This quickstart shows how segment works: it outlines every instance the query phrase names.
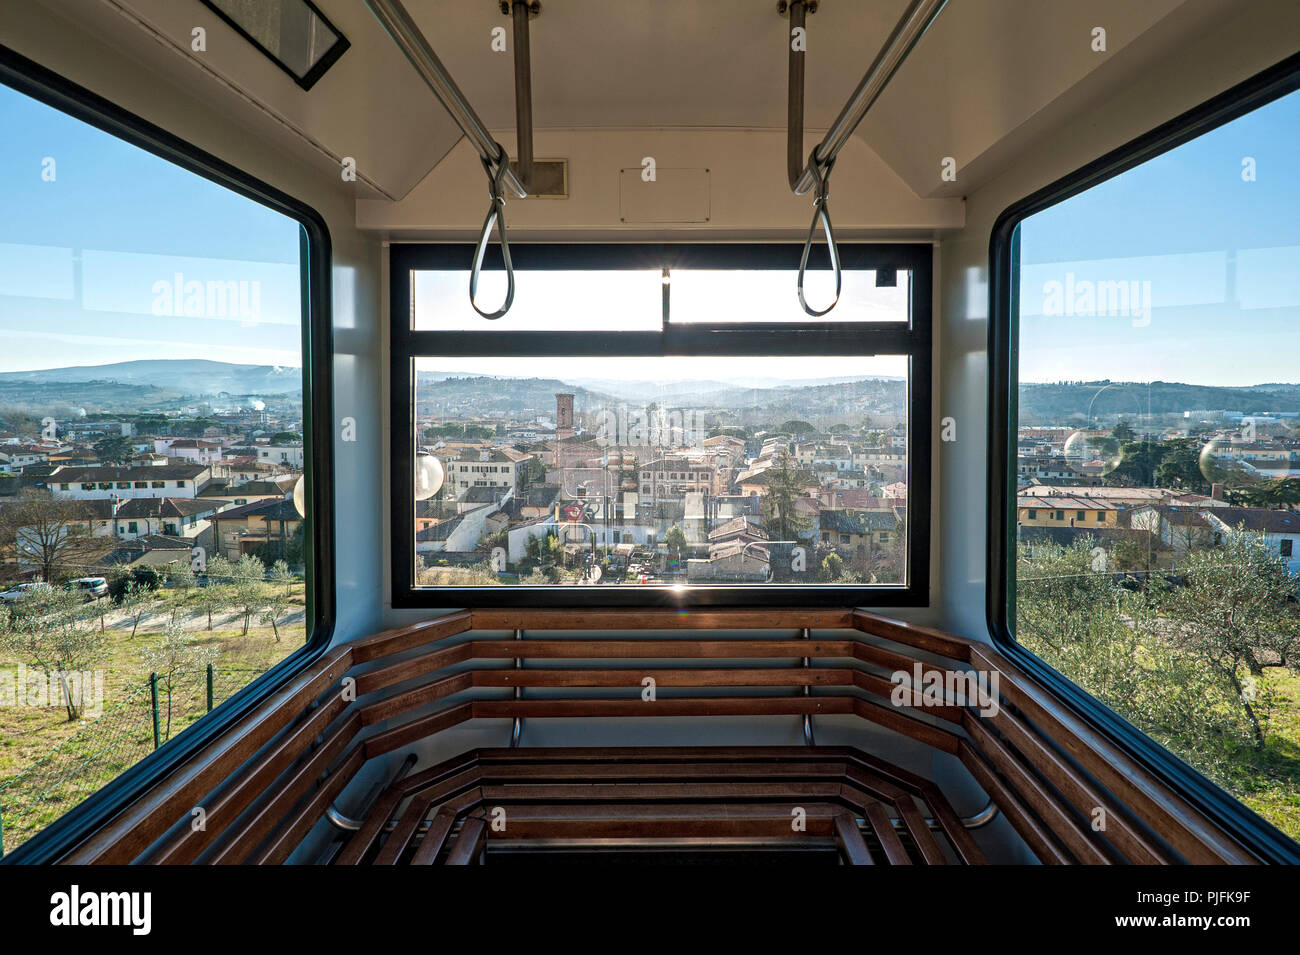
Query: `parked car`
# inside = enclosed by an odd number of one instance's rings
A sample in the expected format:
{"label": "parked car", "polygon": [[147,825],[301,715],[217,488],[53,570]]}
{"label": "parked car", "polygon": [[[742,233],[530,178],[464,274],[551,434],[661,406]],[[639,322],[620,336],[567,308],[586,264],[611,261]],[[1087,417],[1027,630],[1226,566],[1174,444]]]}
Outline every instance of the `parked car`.
{"label": "parked car", "polygon": [[73,588],[84,595],[86,600],[93,601],[108,596],[109,590],[107,582],[104,577],[93,576],[76,579],[72,583]]}
{"label": "parked car", "polygon": [[43,582],[32,582],[18,585],[9,590],[0,593],[0,601],[7,603],[15,603],[30,595],[34,590],[50,586]]}

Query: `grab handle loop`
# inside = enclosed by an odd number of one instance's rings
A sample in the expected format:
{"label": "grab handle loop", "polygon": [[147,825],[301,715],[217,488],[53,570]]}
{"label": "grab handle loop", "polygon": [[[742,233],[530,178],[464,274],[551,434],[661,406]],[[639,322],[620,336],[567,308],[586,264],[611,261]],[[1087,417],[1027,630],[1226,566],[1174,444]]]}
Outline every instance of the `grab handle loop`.
{"label": "grab handle loop", "polygon": [[[815,154],[810,157],[808,166],[814,177],[815,186],[814,203],[814,214],[803,250],[799,268],[797,288],[800,305],[808,316],[820,317],[829,313],[836,305],[841,294],[842,272],[828,206],[828,195],[829,177],[834,161],[823,166],[819,166]],[[823,310],[815,310],[807,303],[804,292],[805,274],[819,220],[824,230],[835,281],[835,296],[831,303]]]}
{"label": "grab handle loop", "polygon": [[[508,242],[504,208],[503,179],[509,164],[505,150],[498,145],[499,157],[495,172],[487,160],[481,160],[489,178],[489,189],[491,201],[475,251],[475,256],[470,278],[469,292],[471,305],[478,314],[487,320],[495,320],[504,316],[512,306],[515,289],[514,272]],[[504,267],[507,279],[507,292],[503,303],[497,311],[487,312],[480,308],[476,301],[478,283],[486,251],[494,224],[497,226]]]}

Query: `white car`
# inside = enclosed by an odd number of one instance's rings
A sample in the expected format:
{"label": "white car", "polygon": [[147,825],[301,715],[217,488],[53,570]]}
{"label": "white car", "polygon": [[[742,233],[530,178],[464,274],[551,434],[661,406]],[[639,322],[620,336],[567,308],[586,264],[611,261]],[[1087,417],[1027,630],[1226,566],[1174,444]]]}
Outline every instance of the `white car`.
{"label": "white car", "polygon": [[0,593],[0,601],[8,603],[15,603],[27,596],[29,596],[33,590],[49,586],[48,584],[41,582],[28,583],[20,584],[9,590]]}

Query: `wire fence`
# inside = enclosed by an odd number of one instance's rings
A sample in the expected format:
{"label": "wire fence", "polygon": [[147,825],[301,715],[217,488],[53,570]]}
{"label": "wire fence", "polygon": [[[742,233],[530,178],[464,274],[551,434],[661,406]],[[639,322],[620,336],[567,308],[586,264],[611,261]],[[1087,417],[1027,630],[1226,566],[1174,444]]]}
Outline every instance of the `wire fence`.
{"label": "wire fence", "polygon": [[163,744],[266,671],[252,668],[231,668],[209,665],[206,669],[172,674],[152,674],[148,680],[20,773],[0,783],[0,853],[10,851]]}

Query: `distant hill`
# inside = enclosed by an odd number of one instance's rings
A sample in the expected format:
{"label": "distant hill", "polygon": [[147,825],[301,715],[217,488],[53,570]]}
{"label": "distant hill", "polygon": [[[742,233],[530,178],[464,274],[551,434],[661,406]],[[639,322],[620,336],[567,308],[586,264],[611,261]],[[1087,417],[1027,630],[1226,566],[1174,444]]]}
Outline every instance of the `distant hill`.
{"label": "distant hill", "polygon": [[1060,383],[1021,383],[1019,390],[1020,412],[1022,416],[1064,422],[1074,415],[1093,416],[1122,415],[1127,416],[1181,414],[1186,411],[1219,410],[1247,414],[1265,414],[1269,412],[1300,412],[1300,384],[1276,383],[1237,387],[1223,387],[1159,381],[1147,383],[1095,381]]}
{"label": "distant hill", "polygon": [[[638,406],[654,402],[666,408],[707,410],[758,411],[789,417],[866,413],[896,415],[905,411],[906,382],[891,378],[865,378],[831,383],[772,381],[770,387],[741,387],[717,381],[687,381],[659,383],[642,380],[613,381],[609,380],[468,376],[457,377],[443,371],[418,372],[416,395],[418,413],[450,417],[460,413],[470,416],[498,411],[553,415],[556,393],[573,393],[578,413],[594,407]],[[579,382],[602,386],[598,389],[585,387]]]}
{"label": "distant hill", "polygon": [[225,392],[234,395],[259,394],[288,394],[301,392],[301,368],[288,366],[246,365],[196,359],[178,360],[141,360],[89,366],[75,366],[38,370],[0,373],[0,389],[24,384],[79,383],[115,384],[171,392],[180,395],[211,395]]}

